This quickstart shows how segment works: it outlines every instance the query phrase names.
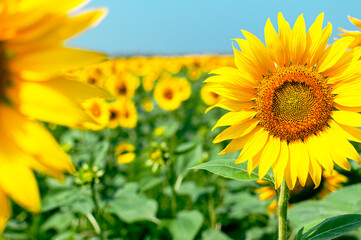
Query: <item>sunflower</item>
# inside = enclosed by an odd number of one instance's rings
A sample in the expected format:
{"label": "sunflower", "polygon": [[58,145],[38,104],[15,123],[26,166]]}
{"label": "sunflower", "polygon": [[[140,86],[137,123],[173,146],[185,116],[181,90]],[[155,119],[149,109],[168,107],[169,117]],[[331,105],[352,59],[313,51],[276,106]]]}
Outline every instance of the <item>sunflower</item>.
{"label": "sunflower", "polygon": [[94,122],[88,122],[84,123],[84,127],[88,129],[95,130],[100,130],[107,126],[107,125],[109,121],[109,114],[110,114],[109,110],[109,106],[105,100],[106,99],[100,98],[92,98],[83,102],[82,105],[90,116]]}
{"label": "sunflower", "polygon": [[[357,47],[361,45],[361,32],[359,31],[348,31],[342,28],[339,28],[340,31],[344,33],[339,34],[341,37],[345,37],[350,36],[354,37],[354,41],[349,45],[349,48],[353,48]],[[359,19],[349,16],[348,17],[349,21],[360,29],[361,29],[361,22]]]}
{"label": "sunflower", "polygon": [[359,79],[361,75],[361,48],[347,50],[355,38],[347,37],[338,40],[326,48],[332,29],[330,22],[322,29],[323,13],[319,15],[306,34],[305,22],[301,14],[292,28],[279,12],[278,19],[278,35],[268,18],[265,28],[265,37],[266,47],[257,37],[246,31],[242,31],[246,39],[235,39],[242,51],[234,49],[236,68],[226,67],[211,71],[213,75],[206,80],[208,90],[221,96],[222,100],[214,105],[230,111],[220,118],[214,127],[229,126],[214,139],[214,143],[233,139],[220,154],[242,150],[235,163],[248,162],[247,168],[250,174],[258,165],[259,176],[261,180],[272,166],[276,187],[278,189],[284,177],[288,186],[292,191],[297,181],[304,187],[309,174],[316,187],[320,184],[323,169],[331,173],[335,163],[345,170],[351,170],[347,158],[361,162],[357,152],[348,140],[361,142],[361,130],[355,127],[361,126],[361,99],[360,95],[361,87]]}
{"label": "sunflower", "polygon": [[201,98],[205,104],[209,106],[209,105],[213,105],[217,104],[220,101],[221,97],[217,93],[211,92],[207,90],[206,86],[203,86],[201,89],[200,96],[201,94]]}
{"label": "sunflower", "polygon": [[136,108],[134,104],[130,99],[126,98],[118,98],[115,102],[111,103],[109,107],[110,117],[108,126],[111,128],[119,127],[118,126],[126,128],[134,128],[136,125],[138,120],[138,116]]}
{"label": "sunflower", "polygon": [[[325,171],[323,171],[321,183],[316,189],[313,182],[309,176],[304,187],[297,183],[294,189],[290,192],[290,196],[288,208],[289,208],[294,204],[305,200],[312,199],[322,199],[326,197],[330,193],[344,186],[342,184],[346,183],[348,179],[343,175],[336,171],[333,171],[333,173],[329,173]],[[277,208],[276,197],[276,193],[272,186],[270,186],[268,182],[262,180],[257,182],[264,186],[255,190],[255,193],[259,194],[259,199],[264,200],[272,200],[267,209],[267,214],[275,213]]]}
{"label": "sunflower", "polygon": [[170,78],[164,78],[158,82],[154,90],[154,97],[160,107],[165,110],[170,111],[177,109],[180,105],[184,97],[181,93],[179,84],[177,80],[178,79]]}
{"label": "sunflower", "polygon": [[118,144],[115,150],[115,152],[114,154],[117,159],[118,162],[122,164],[125,164],[130,162],[134,160],[135,156],[134,150],[135,152],[135,147],[134,145],[127,142],[123,142],[123,143]]}
{"label": "sunflower", "polygon": [[84,123],[93,121],[81,105],[82,101],[91,97],[108,95],[92,86],[65,78],[62,73],[68,70],[80,67],[105,59],[103,54],[65,47],[62,44],[64,40],[76,35],[88,27],[95,24],[104,16],[105,10],[88,11],[80,14],[72,10],[85,2],[69,0],[59,1],[51,0],[47,1],[33,0],[14,1],[6,0],[0,2],[0,117],[0,140],[1,144],[0,157],[0,233],[4,229],[7,219],[11,216],[9,198],[28,210],[34,212],[38,212],[40,208],[40,198],[36,179],[32,170],[39,171],[60,179],[63,172],[73,172],[74,168],[69,158],[61,149],[54,138],[49,134],[43,126],[34,120],[39,120],[74,127],[84,127]]}
{"label": "sunflower", "polygon": [[138,77],[131,73],[127,72],[123,72],[121,73],[117,73],[109,78],[106,83],[106,88],[112,93],[116,96],[123,97],[131,98],[135,95],[134,94],[140,83],[140,81]]}

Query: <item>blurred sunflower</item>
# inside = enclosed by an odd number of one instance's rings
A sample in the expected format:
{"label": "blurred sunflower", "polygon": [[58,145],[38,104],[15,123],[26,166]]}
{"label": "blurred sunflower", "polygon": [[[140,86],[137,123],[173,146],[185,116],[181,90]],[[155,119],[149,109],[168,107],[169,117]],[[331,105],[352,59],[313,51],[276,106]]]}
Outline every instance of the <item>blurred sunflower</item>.
{"label": "blurred sunflower", "polygon": [[190,84],[186,78],[176,78],[175,81],[177,82],[178,88],[180,95],[182,101],[188,100],[191,94],[191,88]]}
{"label": "blurred sunflower", "polygon": [[134,160],[135,156],[134,150],[135,152],[135,147],[134,145],[127,142],[123,142],[123,143],[118,144],[115,150],[115,152],[114,154],[117,159],[118,162],[122,164],[130,163],[130,162]]}
{"label": "blurred sunflower", "polygon": [[[327,196],[331,192],[343,187],[342,184],[346,183],[348,179],[343,175],[336,171],[331,174],[324,171],[322,175],[321,184],[316,188],[311,178],[309,176],[304,187],[297,183],[294,189],[290,191],[290,195],[288,209],[294,204],[305,200],[312,199],[321,199]],[[255,190],[255,193],[259,194],[259,199],[264,200],[273,200],[269,205],[267,210],[268,214],[275,213],[277,209],[276,197],[276,193],[272,186],[270,186],[268,182],[262,180],[257,182],[264,186]]]}
{"label": "blurred sunflower", "polygon": [[320,184],[323,169],[332,172],[335,163],[345,170],[350,170],[348,158],[360,162],[359,154],[347,139],[361,143],[361,130],[355,127],[361,126],[361,94],[361,83],[359,79],[361,75],[361,49],[346,50],[354,40],[354,37],[346,37],[338,40],[326,48],[332,27],[330,23],[322,30],[323,14],[319,15],[306,34],[305,22],[301,14],[292,28],[279,12],[278,19],[278,35],[268,18],[265,28],[265,40],[267,47],[256,37],[246,31],[242,31],[246,39],[235,39],[243,52],[234,48],[236,68],[226,67],[211,71],[213,75],[206,80],[208,90],[222,96],[222,100],[215,106],[231,111],[218,120],[215,127],[230,126],[214,139],[214,143],[233,139],[220,154],[242,150],[235,163],[248,162],[247,168],[250,174],[258,165],[259,176],[261,180],[272,166],[275,179],[275,185],[277,189],[285,177],[288,186],[292,191],[297,181],[304,187],[309,174],[317,188]]}
{"label": "blurred sunflower", "polygon": [[84,127],[84,123],[93,121],[81,105],[82,101],[91,97],[108,95],[94,87],[80,82],[67,79],[58,73],[104,60],[105,56],[99,53],[63,47],[63,41],[77,34],[100,21],[106,13],[104,9],[89,11],[82,13],[69,12],[87,1],[26,0],[20,1],[5,0],[0,2],[0,102],[0,140],[1,144],[0,159],[0,232],[4,229],[6,221],[11,216],[10,198],[23,207],[33,212],[38,212],[40,208],[40,198],[37,183],[32,170],[37,170],[62,180],[62,172],[73,172],[73,166],[69,158],[61,149],[55,140],[37,120],[45,121],[72,127]]}
{"label": "blurred sunflower", "polygon": [[139,86],[140,82],[139,78],[133,74],[128,72],[121,72],[123,73],[118,73],[110,77],[106,83],[106,89],[107,89],[116,96],[123,97],[131,98],[133,97],[136,90]]}
{"label": "blurred sunflower", "polygon": [[85,128],[93,130],[99,130],[104,129],[107,125],[109,121],[109,114],[110,114],[109,110],[109,106],[105,99],[101,98],[92,98],[83,102],[82,105],[91,117],[93,121],[91,122],[85,122],[84,125]]}
{"label": "blurred sunflower", "polygon": [[[338,35],[342,37],[346,37],[350,36],[354,37],[354,41],[349,45],[349,48],[353,48],[357,47],[361,45],[361,32],[359,31],[348,31],[342,28],[339,28],[340,31],[344,33],[342,33]],[[360,29],[361,29],[361,22],[359,19],[349,16],[348,17],[349,21]]]}
{"label": "blurred sunflower", "polygon": [[206,89],[206,86],[202,86],[200,94],[201,94],[201,98],[205,104],[209,106],[209,105],[213,105],[218,103],[221,99],[220,95],[216,94],[218,93],[211,92]]}
{"label": "blurred sunflower", "polygon": [[111,103],[109,107],[110,117],[108,126],[110,127],[108,128],[114,128],[119,126],[121,127],[130,128],[134,128],[136,125],[138,120],[138,116],[135,105],[134,104],[130,99],[124,98],[118,98],[115,102]]}
{"label": "blurred sunflower", "polygon": [[180,87],[177,80],[172,78],[165,78],[161,80],[160,80],[155,87],[154,92],[154,97],[160,107],[165,110],[170,111],[177,109],[180,105],[182,101],[183,97],[183,96],[180,91]]}

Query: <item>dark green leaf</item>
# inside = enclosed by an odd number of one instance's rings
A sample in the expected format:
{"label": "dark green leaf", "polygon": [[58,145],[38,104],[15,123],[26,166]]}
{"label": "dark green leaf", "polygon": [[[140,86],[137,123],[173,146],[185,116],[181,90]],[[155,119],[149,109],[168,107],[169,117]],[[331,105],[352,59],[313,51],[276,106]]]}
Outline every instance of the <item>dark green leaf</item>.
{"label": "dark green leaf", "polygon": [[107,211],[116,215],[125,222],[130,223],[138,221],[147,220],[155,222],[159,220],[155,217],[158,208],[156,200],[146,198],[144,195],[138,193],[138,185],[135,183],[129,183],[122,189],[115,194],[116,198],[110,202],[106,210]]}
{"label": "dark green leaf", "polygon": [[[220,159],[216,160],[213,160],[196,166],[191,169],[200,169],[209,171],[213,173],[221,176],[224,177],[241,181],[247,181],[258,180],[259,176],[257,172],[256,173],[257,169],[252,172],[251,175],[248,174],[247,169],[247,163],[235,164],[235,160],[233,159]],[[266,175],[263,179],[273,184],[274,182],[272,177],[268,174],[266,174]]]}
{"label": "dark green leaf", "polygon": [[[327,240],[334,239],[356,229],[361,227],[361,214],[348,214],[346,215],[342,215],[326,219],[322,222],[308,231],[304,234],[302,236],[301,240]],[[301,231],[302,234],[303,227],[298,234],[298,240]]]}
{"label": "dark green leaf", "polygon": [[177,214],[176,219],[172,220],[168,223],[168,228],[172,235],[174,240],[190,240],[194,239],[200,228],[203,222],[203,215],[197,210],[193,210],[191,211],[182,211]]}
{"label": "dark green leaf", "polygon": [[212,229],[208,229],[202,233],[202,240],[230,240],[232,239],[225,234],[225,233]]}

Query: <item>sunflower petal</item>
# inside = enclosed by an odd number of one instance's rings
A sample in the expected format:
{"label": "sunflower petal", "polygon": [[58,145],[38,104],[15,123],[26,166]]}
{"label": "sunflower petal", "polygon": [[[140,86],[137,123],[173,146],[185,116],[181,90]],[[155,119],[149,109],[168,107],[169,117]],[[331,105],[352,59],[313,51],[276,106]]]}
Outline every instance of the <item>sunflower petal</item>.
{"label": "sunflower petal", "polygon": [[6,225],[7,220],[10,218],[11,214],[11,210],[10,203],[4,192],[0,189],[0,234],[2,234],[4,229]]}
{"label": "sunflower petal", "polygon": [[332,118],[337,122],[344,125],[356,127],[360,127],[361,125],[361,114],[355,112],[343,111],[333,111],[332,114]]}
{"label": "sunflower petal", "polygon": [[213,141],[213,143],[217,143],[230,139],[239,138],[247,134],[254,129],[258,125],[259,121],[258,119],[250,119],[252,120],[246,122],[233,125],[228,128],[220,133]]}
{"label": "sunflower petal", "polygon": [[227,126],[236,124],[243,123],[250,120],[255,116],[257,112],[255,111],[240,111],[238,112],[231,112],[227,113],[220,118],[212,129],[212,131],[216,128],[222,126]]}
{"label": "sunflower petal", "polygon": [[81,127],[84,122],[94,122],[85,112],[83,108],[77,102],[73,100],[68,98],[62,94],[51,88],[43,84],[39,83],[27,82],[21,84],[19,91],[19,97],[20,105],[19,110],[26,115],[39,120],[75,127]]}
{"label": "sunflower petal", "polygon": [[319,60],[318,63],[318,72],[323,72],[328,69],[332,68],[342,56],[354,39],[353,37],[346,37],[336,41],[326,49],[326,51],[321,55]]}
{"label": "sunflower petal", "polygon": [[280,139],[272,136],[270,136],[261,157],[259,167],[259,179],[262,179],[267,173],[279,156],[280,148]]}

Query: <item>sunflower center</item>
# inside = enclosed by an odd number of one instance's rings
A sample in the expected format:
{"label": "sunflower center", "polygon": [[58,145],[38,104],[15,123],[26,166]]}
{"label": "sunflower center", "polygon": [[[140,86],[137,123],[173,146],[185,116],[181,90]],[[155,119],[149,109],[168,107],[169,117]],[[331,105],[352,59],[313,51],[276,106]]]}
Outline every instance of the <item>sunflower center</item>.
{"label": "sunflower center", "polygon": [[276,72],[269,75],[262,81],[261,86],[257,92],[256,106],[258,111],[257,116],[260,120],[260,124],[273,135],[289,141],[303,140],[309,136],[318,132],[325,126],[331,114],[333,103],[333,98],[329,87],[324,77],[320,74],[306,66],[295,66],[278,68]]}
{"label": "sunflower center", "polygon": [[126,95],[127,91],[127,89],[125,85],[123,83],[120,87],[119,85],[118,92],[118,94],[121,95]]}
{"label": "sunflower center", "polygon": [[173,97],[173,91],[170,89],[166,89],[163,94],[164,98],[168,99],[166,100],[171,100]]}

